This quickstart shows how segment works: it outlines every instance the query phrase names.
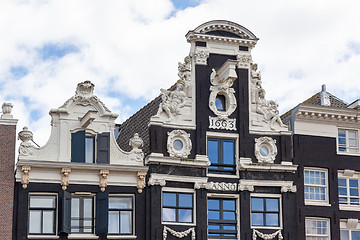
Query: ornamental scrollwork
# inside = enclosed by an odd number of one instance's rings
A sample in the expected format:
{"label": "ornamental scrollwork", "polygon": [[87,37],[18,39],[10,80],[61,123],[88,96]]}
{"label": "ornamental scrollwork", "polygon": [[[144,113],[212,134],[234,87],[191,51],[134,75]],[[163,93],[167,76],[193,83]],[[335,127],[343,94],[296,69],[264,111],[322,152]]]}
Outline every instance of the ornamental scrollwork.
{"label": "ornamental scrollwork", "polygon": [[192,147],[192,143],[190,138],[190,134],[186,132],[183,130],[174,130],[170,132],[168,132],[167,147],[168,152],[171,158],[172,157],[187,158],[189,154],[190,155]]}
{"label": "ornamental scrollwork", "polygon": [[255,139],[255,155],[259,163],[271,164],[274,163],[277,154],[277,150],[276,141],[270,137],[261,137]]}
{"label": "ornamental scrollwork", "polygon": [[277,235],[278,237],[278,239],[281,240],[283,239],[283,237],[281,233],[281,230],[279,230],[271,234],[266,234],[262,233],[259,231],[255,229],[253,229],[253,240],[256,240],[258,236],[259,237],[265,240],[271,240],[275,238]]}
{"label": "ornamental scrollwork", "polygon": [[109,173],[109,170],[102,169],[100,170],[99,171],[99,176],[100,180],[99,185],[101,191],[104,192],[107,186],[107,177]]}

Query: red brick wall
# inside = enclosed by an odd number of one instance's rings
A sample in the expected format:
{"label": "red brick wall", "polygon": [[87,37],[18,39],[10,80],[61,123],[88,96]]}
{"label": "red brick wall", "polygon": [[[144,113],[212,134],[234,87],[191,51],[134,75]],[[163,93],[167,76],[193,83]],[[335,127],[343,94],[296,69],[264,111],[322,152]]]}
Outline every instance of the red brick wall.
{"label": "red brick wall", "polygon": [[14,172],[15,152],[16,130],[16,125],[3,125],[2,126],[0,122],[0,240],[12,240],[12,226],[13,206],[14,184]]}

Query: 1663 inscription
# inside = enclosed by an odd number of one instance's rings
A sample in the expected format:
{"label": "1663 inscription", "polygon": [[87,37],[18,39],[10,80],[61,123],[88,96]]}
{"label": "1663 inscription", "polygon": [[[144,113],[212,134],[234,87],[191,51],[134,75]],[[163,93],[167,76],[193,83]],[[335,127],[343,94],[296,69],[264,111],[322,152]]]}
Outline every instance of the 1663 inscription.
{"label": "1663 inscription", "polygon": [[213,117],[209,116],[209,128],[216,129],[237,130],[236,129],[236,119],[229,119],[231,118],[222,119],[218,117]]}

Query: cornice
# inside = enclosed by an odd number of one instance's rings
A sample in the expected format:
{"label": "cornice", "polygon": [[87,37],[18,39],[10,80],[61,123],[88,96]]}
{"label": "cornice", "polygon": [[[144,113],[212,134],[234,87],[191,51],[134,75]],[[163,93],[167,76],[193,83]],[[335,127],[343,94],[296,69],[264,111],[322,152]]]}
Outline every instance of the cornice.
{"label": "cornice", "polygon": [[20,160],[17,162],[17,166],[20,167],[25,166],[29,166],[39,168],[48,168],[52,169],[57,168],[67,168],[85,170],[97,170],[102,169],[120,172],[131,172],[146,171],[148,170],[148,166],[129,165],[129,166],[120,165],[112,164],[98,164],[76,163],[69,162],[47,161],[42,161],[24,160]]}
{"label": "cornice", "polygon": [[256,45],[257,41],[258,40],[248,39],[244,39],[229,37],[225,37],[210,35],[192,32],[190,31],[186,36],[188,42],[201,41],[207,41],[220,42],[230,44],[244,45],[252,48],[253,47]]}
{"label": "cornice", "polygon": [[202,167],[204,168],[209,166],[210,165],[210,161],[208,159],[206,155],[196,155],[195,159],[180,158],[172,157],[166,157],[162,155],[164,154],[155,153],[151,153],[150,155],[146,157],[146,160],[145,160],[147,164],[157,164],[176,165],[192,167]]}
{"label": "cornice", "polygon": [[17,124],[18,120],[19,119],[12,119],[0,118],[0,125],[11,125],[13,126]]}

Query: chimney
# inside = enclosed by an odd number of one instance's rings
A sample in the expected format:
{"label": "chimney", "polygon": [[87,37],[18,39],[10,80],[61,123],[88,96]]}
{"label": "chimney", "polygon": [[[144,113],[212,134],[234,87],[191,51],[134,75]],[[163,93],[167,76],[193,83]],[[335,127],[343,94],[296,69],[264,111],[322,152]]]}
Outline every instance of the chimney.
{"label": "chimney", "polygon": [[331,106],[330,98],[329,94],[326,90],[326,86],[324,83],[322,86],[322,91],[320,93],[320,97],[321,105],[326,106]]}

